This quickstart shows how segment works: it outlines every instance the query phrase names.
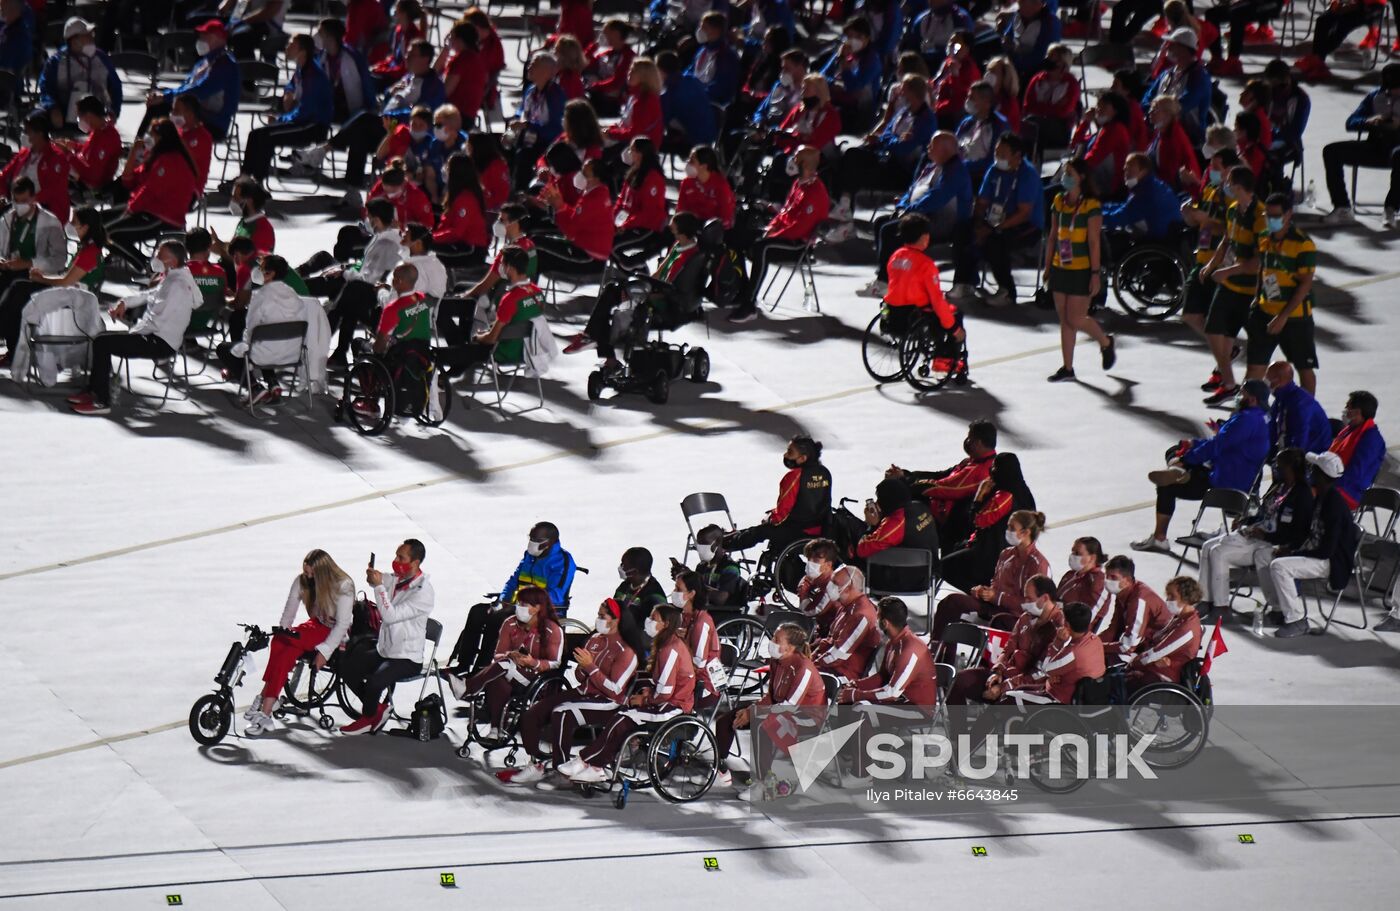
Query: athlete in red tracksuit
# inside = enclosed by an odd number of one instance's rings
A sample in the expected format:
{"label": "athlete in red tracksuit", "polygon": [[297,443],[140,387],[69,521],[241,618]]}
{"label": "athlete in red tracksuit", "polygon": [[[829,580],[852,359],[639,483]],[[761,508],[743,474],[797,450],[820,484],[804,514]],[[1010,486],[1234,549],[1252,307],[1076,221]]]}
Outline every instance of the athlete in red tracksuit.
{"label": "athlete in red tracksuit", "polygon": [[652,232],[660,232],[665,230],[668,220],[665,180],[661,170],[651,170],[643,177],[640,186],[634,187],[629,180],[623,180],[614,208],[614,219],[618,233],[637,230]]}
{"label": "athlete in red tracksuit", "polygon": [[746,321],[756,314],[757,302],[762,291],[769,262],[775,251],[791,258],[803,250],[821,223],[827,219],[830,209],[830,198],[827,188],[817,175],[820,153],[815,147],[803,146],[789,160],[789,171],[796,167],[796,175],[784,203],[765,228],[762,237],[749,246],[748,253],[751,264],[749,285],[750,301],[730,315],[733,320]]}
{"label": "athlete in red tracksuit", "polygon": [[[612,251],[615,229],[611,198],[606,186],[601,183],[595,183],[581,194],[577,202],[571,206],[559,206],[555,212],[555,222],[564,236],[572,245],[592,259],[599,262],[607,260]],[[542,243],[539,245],[541,260],[541,271],[549,271],[550,258],[547,253],[553,249]]]}
{"label": "athlete in red tracksuit", "polygon": [[831,474],[820,461],[821,445],[807,437],[794,437],[783,454],[784,465],[787,470],[780,483],[778,502],[761,524],[726,535],[725,545],[728,550],[744,550],[765,541],[775,556],[791,543],[801,538],[820,535],[831,513]]}
{"label": "athlete in red tracksuit", "polygon": [[642,137],[649,138],[659,149],[664,135],[664,119],[658,94],[634,86],[630,91],[618,121],[605,130],[607,136],[620,142],[630,142],[633,138]]}
{"label": "athlete in red tracksuit", "polygon": [[[732,190],[724,174],[717,171],[708,172],[703,176],[687,176],[680,182],[676,212],[688,212],[697,216],[703,223],[718,217],[726,229],[733,227],[735,214],[735,201]],[[693,160],[687,167],[695,166]]]}
{"label": "athlete in red tracksuit", "polygon": [[[755,704],[718,715],[715,726],[716,744],[722,775],[727,769],[727,761],[737,730],[750,729],[756,712],[778,706],[787,719],[780,719],[777,709],[768,717],[775,733],[786,727],[784,720],[792,725],[792,735],[800,728],[810,729],[820,722],[820,712],[811,711],[826,704],[826,690],[819,671],[812,658],[805,631],[795,624],[784,624],[774,632],[767,691]],[[774,735],[757,738],[761,756],[749,758],[754,768],[767,768],[775,745]]]}
{"label": "athlete in red tracksuit", "polygon": [[812,647],[814,661],[824,672],[839,677],[844,684],[864,677],[871,661],[881,642],[876,608],[866,595],[854,586],[850,586],[842,595],[826,636],[815,641]]}
{"label": "athlete in red tracksuit", "polygon": [[861,727],[852,739],[855,774],[864,777],[866,753],[865,744],[875,729],[896,726],[903,722],[927,721],[937,704],[937,685],[934,661],[928,647],[907,625],[907,606],[900,599],[889,597],[881,600],[877,609],[880,627],[886,639],[883,657],[877,672],[840,690],[838,701],[853,705],[861,718]]}
{"label": "athlete in red tracksuit", "polygon": [[366,197],[367,201],[382,197],[388,199],[394,205],[397,224],[402,228],[410,224],[419,224],[432,229],[435,224],[432,204],[426,193],[412,182],[405,179],[398,187],[387,187],[381,177],[371,188]]}
{"label": "athlete in red tracksuit", "polygon": [[1166,626],[1171,616],[1162,598],[1144,583],[1109,567],[1108,572],[1117,576],[1117,582],[1121,587],[1113,599],[1112,619],[1102,624],[1102,618],[1095,618],[1094,629],[1104,629],[1100,636],[1104,643],[1106,661],[1113,663],[1126,659],[1154,638],[1161,629]]}
{"label": "athlete in red tracksuit", "polygon": [[526,588],[518,593],[514,616],[503,623],[496,645],[492,663],[465,681],[451,675],[447,677],[457,699],[464,700],[484,691],[486,698],[487,718],[494,729],[499,727],[504,709],[514,688],[527,686],[543,672],[562,666],[564,659],[564,637],[546,593],[541,589]]}
{"label": "athlete in red tracksuit", "polygon": [[1144,641],[1139,651],[1129,659],[1126,682],[1129,692],[1151,683],[1161,682],[1180,683],[1183,668],[1198,655],[1203,632],[1200,617],[1193,605],[1185,605],[1148,639]]}
{"label": "athlete in red tracksuit", "polygon": [[1008,680],[1021,678],[1032,671],[1061,637],[1059,631],[1065,627],[1065,619],[1061,607],[1053,601],[1053,597],[1036,598],[1038,613],[1023,612],[1017,620],[1002,652],[991,667],[969,668],[958,673],[950,690],[948,700],[950,705],[965,705],[968,701],[981,702],[988,700],[987,692],[991,691],[995,700],[1000,698]]}
{"label": "athlete in red tracksuit", "polygon": [[[715,621],[708,611],[694,608],[694,599],[689,597],[682,615],[681,633],[691,651],[696,674],[696,702],[703,708],[711,706],[718,697],[718,686],[723,685],[723,667],[720,661],[720,644],[717,634]],[[714,678],[715,674],[719,675],[718,681]],[[694,593],[687,592],[688,597]]]}
{"label": "athlete in red tracksuit", "polygon": [[1077,683],[1082,679],[1099,679],[1106,671],[1102,643],[1092,631],[1073,632],[1064,626],[1038,663],[1029,671],[1007,678],[1005,701],[1019,704],[1052,702],[1066,704],[1071,703]]}

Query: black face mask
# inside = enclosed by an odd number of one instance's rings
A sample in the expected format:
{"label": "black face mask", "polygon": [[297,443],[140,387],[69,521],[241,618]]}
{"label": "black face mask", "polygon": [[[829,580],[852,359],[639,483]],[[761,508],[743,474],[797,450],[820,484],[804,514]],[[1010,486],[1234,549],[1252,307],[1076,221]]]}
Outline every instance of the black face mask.
{"label": "black face mask", "polygon": [[972,442],[970,438],[963,440],[963,448],[965,453],[970,456],[972,455]]}
{"label": "black face mask", "polygon": [[818,99],[814,96],[807,96],[802,98],[802,104],[803,108],[808,110],[816,108],[818,104]]}
{"label": "black face mask", "polygon": [[799,467],[799,464],[796,459],[791,458],[784,456],[783,461],[784,466],[789,469],[794,469]]}

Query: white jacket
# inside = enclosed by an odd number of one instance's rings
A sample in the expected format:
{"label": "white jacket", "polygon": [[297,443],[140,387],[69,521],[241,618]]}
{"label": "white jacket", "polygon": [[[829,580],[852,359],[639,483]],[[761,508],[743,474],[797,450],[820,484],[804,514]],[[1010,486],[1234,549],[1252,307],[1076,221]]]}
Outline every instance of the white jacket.
{"label": "white jacket", "polygon": [[541,377],[546,375],[550,366],[559,355],[557,343],[546,319],[542,316],[538,316],[532,320],[532,329],[530,337],[525,340],[524,351],[524,359],[529,375]]}
{"label": "white jacket", "polygon": [[448,276],[445,267],[435,253],[429,252],[421,256],[411,256],[404,258],[403,262],[415,266],[419,275],[414,289],[440,301],[447,293]]}
{"label": "white jacket", "polygon": [[[33,266],[46,274],[53,275],[64,272],[67,262],[67,244],[64,228],[55,215],[35,203],[37,210],[37,220],[35,228],[35,255],[31,261]],[[0,220],[0,257],[8,256],[16,217],[12,207]]]}
{"label": "white jacket", "polygon": [[[315,650],[328,659],[345,639],[353,622],[354,586],[348,579],[336,593],[334,605],[335,609],[335,619],[329,635]],[[301,575],[297,574],[292,581],[291,588],[278,625],[284,628],[290,628],[295,620],[302,605],[301,596]]]}
{"label": "white jacket", "polygon": [[427,621],[434,607],[434,591],[426,575],[421,573],[402,590],[396,590],[397,578],[391,573],[383,573],[380,585],[374,588],[374,598],[382,620],[378,636],[377,649],[382,658],[400,658],[418,661],[423,660]]}
{"label": "white jacket", "polygon": [[[260,325],[293,321],[307,321],[306,343],[309,377],[297,375],[302,382],[309,382],[313,391],[324,392],[326,388],[326,372],[330,333],[329,321],[321,302],[315,298],[301,297],[285,282],[275,281],[258,288],[250,297],[246,328],[243,338],[232,346],[231,353],[239,358],[246,353],[251,342],[253,329]],[[291,339],[259,342],[251,357],[255,364],[280,364],[294,362],[298,357],[300,342]]]}
{"label": "white jacket", "polygon": [[150,290],[126,297],[124,301],[128,309],[146,307],[141,319],[130,329],[133,334],[158,336],[177,352],[181,348],[193,311],[202,304],[202,294],[188,268],[183,267],[166,272],[159,283]]}
{"label": "white jacket", "polygon": [[344,272],[345,281],[362,281],[377,283],[384,281],[392,269],[400,262],[404,250],[398,230],[393,227],[373,236],[367,246],[359,269],[347,268]]}
{"label": "white jacket", "polygon": [[[35,294],[23,308],[22,322],[35,324],[42,335],[92,338],[103,331],[104,326],[96,296],[84,286],[48,288]],[[14,355],[11,374],[18,381],[28,373],[31,356],[37,364],[40,380],[45,387],[56,384],[58,370],[62,367],[86,367],[90,353],[89,346],[42,347],[36,351],[31,351],[28,342],[28,333],[22,332]]]}

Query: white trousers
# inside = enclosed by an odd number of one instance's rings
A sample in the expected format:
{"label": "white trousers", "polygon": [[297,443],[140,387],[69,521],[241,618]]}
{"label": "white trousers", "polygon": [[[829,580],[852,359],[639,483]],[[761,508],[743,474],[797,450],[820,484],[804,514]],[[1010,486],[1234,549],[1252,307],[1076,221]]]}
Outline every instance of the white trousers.
{"label": "white trousers", "polygon": [[1199,560],[1199,579],[1203,592],[1203,601],[1213,606],[1222,606],[1228,603],[1230,596],[1229,572],[1232,568],[1254,566],[1261,577],[1265,574],[1267,565],[1272,557],[1273,546],[1264,541],[1248,537],[1238,532],[1230,532],[1207,540],[1202,547]]}
{"label": "white trousers", "polygon": [[1273,559],[1268,565],[1266,572],[1260,573],[1261,584],[1268,603],[1283,611],[1285,624],[1304,618],[1305,613],[1303,602],[1297,590],[1297,581],[1304,579],[1326,579],[1330,568],[1329,561],[1319,558],[1291,556]]}

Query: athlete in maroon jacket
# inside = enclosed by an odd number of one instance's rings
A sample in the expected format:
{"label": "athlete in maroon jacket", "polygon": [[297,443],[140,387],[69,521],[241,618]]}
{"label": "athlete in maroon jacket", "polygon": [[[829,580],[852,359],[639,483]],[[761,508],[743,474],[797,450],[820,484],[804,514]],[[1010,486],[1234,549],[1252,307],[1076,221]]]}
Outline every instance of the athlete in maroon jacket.
{"label": "athlete in maroon jacket", "polygon": [[907,625],[908,608],[901,599],[886,596],[879,601],[877,611],[880,628],[886,639],[884,654],[877,672],[840,689],[837,701],[854,705],[862,725],[853,739],[853,764],[857,778],[865,775],[865,744],[876,728],[896,727],[903,723],[927,721],[937,704],[937,686],[934,662],[928,647]]}
{"label": "athlete in maroon jacket", "polygon": [[542,673],[563,665],[564,636],[545,589],[528,585],[517,592],[515,615],[502,625],[491,664],[465,680],[454,675],[444,674],[456,698],[461,702],[479,693],[485,692],[487,713],[492,729],[490,740],[498,737],[502,713],[515,687],[526,687]]}
{"label": "athlete in maroon jacket", "polygon": [[1126,659],[1137,652],[1163,628],[1171,617],[1162,598],[1145,584],[1135,578],[1135,565],[1132,559],[1124,555],[1115,555],[1105,566],[1106,588],[1114,594],[1113,619],[1105,625],[1105,632],[1099,634],[1104,643],[1106,660],[1111,663]]}
{"label": "athlete in maroon jacket", "polygon": [[[847,584],[840,588],[835,611],[827,634],[812,644],[813,657],[822,672],[835,676],[844,684],[864,677],[874,655],[882,642],[876,608],[864,592],[862,584]],[[854,567],[846,567],[836,573],[838,584],[847,580],[841,577],[859,573]]]}

